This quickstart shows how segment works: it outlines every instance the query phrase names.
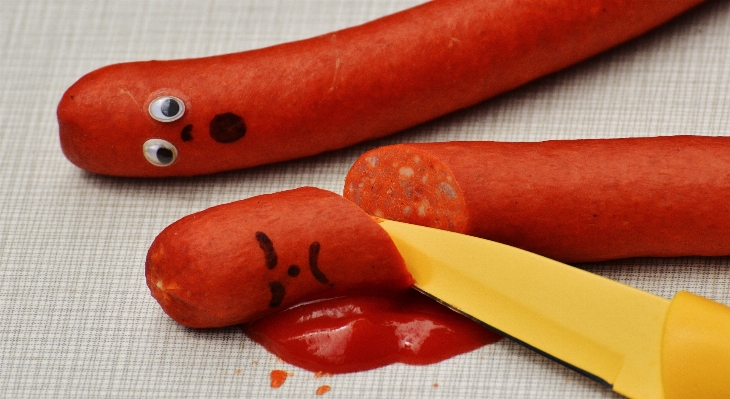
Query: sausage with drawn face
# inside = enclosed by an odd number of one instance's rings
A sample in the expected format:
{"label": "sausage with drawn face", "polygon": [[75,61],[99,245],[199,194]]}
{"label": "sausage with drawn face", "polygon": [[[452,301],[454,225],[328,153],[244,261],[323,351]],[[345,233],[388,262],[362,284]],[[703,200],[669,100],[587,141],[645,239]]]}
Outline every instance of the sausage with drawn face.
{"label": "sausage with drawn face", "polygon": [[149,249],[146,264],[146,279],[151,292],[168,315],[181,324],[191,327],[218,327],[246,323],[269,313],[311,300],[361,293],[396,292],[407,288],[413,283],[400,255],[386,232],[369,216],[352,203],[331,192],[308,187],[251,198],[215,207],[187,216],[172,224],[159,234]]}
{"label": "sausage with drawn face", "polygon": [[703,0],[581,0],[438,0],[358,26],[314,38],[245,52],[195,59],[122,63],[101,68],[81,78],[64,93],[57,110],[61,147],[69,161],[93,173],[122,176],[184,176],[206,174],[299,158],[333,150],[393,133],[471,105],[578,62],[639,35],[694,6]]}

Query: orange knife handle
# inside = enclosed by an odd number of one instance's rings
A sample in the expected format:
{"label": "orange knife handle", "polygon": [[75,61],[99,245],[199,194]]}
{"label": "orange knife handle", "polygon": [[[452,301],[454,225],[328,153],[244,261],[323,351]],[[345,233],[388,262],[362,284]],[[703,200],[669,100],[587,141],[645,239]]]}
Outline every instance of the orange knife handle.
{"label": "orange knife handle", "polygon": [[730,307],[687,292],[681,291],[672,299],[666,319],[662,341],[661,362],[665,399],[712,398],[730,398]]}

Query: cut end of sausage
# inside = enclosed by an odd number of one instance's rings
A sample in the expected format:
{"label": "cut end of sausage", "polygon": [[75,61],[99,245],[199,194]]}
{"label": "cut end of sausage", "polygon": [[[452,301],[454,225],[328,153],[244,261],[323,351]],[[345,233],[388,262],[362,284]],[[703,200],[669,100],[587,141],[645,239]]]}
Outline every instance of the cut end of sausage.
{"label": "cut end of sausage", "polygon": [[430,154],[407,145],[395,145],[372,150],[363,155],[357,160],[348,173],[345,183],[344,196],[372,215],[377,217],[458,232],[466,231],[469,219],[463,193],[448,166]]}

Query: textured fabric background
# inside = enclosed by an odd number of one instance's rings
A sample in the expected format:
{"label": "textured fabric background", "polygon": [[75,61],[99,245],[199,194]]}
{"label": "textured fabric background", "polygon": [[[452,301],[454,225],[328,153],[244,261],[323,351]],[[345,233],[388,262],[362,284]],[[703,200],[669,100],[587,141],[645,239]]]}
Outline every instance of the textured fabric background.
{"label": "textured fabric background", "polygon": [[[281,363],[234,328],[198,332],[179,326],[164,315],[144,285],[143,264],[147,248],[157,233],[182,216],[217,204],[308,184],[341,193],[345,173],[359,154],[375,146],[404,141],[483,140],[537,140],[561,138],[646,136],[679,134],[730,135],[730,1],[711,2],[642,37],[581,64],[474,107],[381,140],[298,161],[198,178],[153,180],[111,178],[87,174],[66,161],[59,148],[55,108],[64,90],[83,74],[107,64],[125,61],[194,57],[246,50],[304,38],[357,24],[418,4],[419,0],[194,0],[182,1],[0,0],[0,398],[220,398],[313,397],[318,386],[331,385],[328,398],[616,398],[615,394],[569,370],[506,340],[436,365],[421,367],[396,365],[374,371],[318,378],[312,373]],[[684,288],[730,305],[730,258],[630,259],[585,267],[590,270],[667,297]],[[280,389],[269,388],[269,372],[276,367],[294,373]]]}

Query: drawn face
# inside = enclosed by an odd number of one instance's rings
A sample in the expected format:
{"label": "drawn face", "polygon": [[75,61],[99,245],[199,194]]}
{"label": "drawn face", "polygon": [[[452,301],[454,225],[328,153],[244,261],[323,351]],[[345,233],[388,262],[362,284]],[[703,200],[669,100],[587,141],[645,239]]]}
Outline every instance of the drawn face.
{"label": "drawn face", "polygon": [[[272,242],[265,233],[259,231],[254,234],[263,252],[266,266],[269,270],[274,270],[278,264],[278,258]],[[320,243],[316,241],[310,244],[309,249],[308,268],[314,278],[322,284],[329,284],[329,280],[322,271],[318,268],[318,258],[320,250]],[[286,292],[284,284],[279,281],[272,281],[268,283],[271,294],[271,299],[269,303],[269,308],[276,308],[280,306],[283,301]],[[300,266],[294,264],[287,267],[287,275],[292,278],[299,277],[301,270]]]}
{"label": "drawn face", "polygon": [[242,155],[239,147],[246,144],[247,126],[240,104],[225,101],[225,87],[205,87],[207,83],[176,77],[162,66],[154,63],[130,63],[109,66],[86,75],[68,89],[60,101],[57,112],[61,145],[64,153],[70,161],[83,169],[96,173],[121,176],[167,176],[204,174],[232,168],[228,166],[232,159],[240,159]]}

